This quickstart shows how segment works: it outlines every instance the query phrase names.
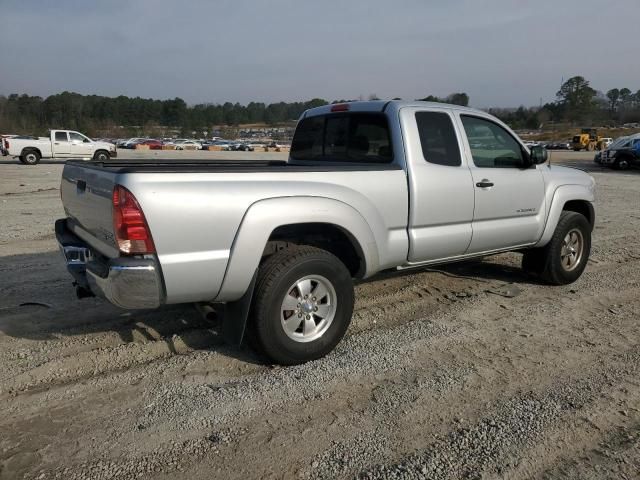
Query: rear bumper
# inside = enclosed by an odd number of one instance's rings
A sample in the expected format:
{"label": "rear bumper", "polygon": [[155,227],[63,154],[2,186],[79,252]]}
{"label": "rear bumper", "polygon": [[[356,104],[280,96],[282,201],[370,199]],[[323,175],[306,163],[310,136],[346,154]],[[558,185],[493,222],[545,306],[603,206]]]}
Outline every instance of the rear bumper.
{"label": "rear bumper", "polygon": [[164,301],[164,291],[159,266],[155,257],[138,258],[134,257],[122,257],[111,259],[103,259],[93,255],[90,246],[68,229],[65,218],[56,221],[56,236],[64,257],[69,272],[75,280],[74,284],[85,293],[78,296],[89,296],[89,292],[101,297],[105,298],[115,305],[125,309],[151,309],[160,306]]}

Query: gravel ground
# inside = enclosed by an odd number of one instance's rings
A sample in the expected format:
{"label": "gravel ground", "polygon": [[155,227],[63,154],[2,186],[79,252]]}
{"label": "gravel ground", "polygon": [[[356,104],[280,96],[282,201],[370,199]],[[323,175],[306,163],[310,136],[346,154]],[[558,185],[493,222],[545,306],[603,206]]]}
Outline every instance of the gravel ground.
{"label": "gravel ground", "polygon": [[[520,254],[505,254],[474,262],[381,277],[358,286],[354,320],[345,340],[326,358],[289,369],[270,365],[248,347],[232,348],[222,344],[216,323],[205,319],[191,306],[176,306],[155,311],[125,312],[97,299],[76,300],[52,233],[52,222],[63,215],[58,186],[62,165],[56,161],[30,168],[5,159],[0,162],[0,202],[2,214],[0,248],[0,401],[3,406],[0,442],[0,478],[57,479],[281,478],[442,479],[475,478],[540,479],[640,479],[640,307],[639,288],[640,247],[640,172],[616,172],[595,166],[586,153],[554,152],[552,161],[589,169],[598,182],[598,215],[590,264],[579,282],[559,288],[543,285],[519,270]],[[195,153],[215,157],[229,154]]]}

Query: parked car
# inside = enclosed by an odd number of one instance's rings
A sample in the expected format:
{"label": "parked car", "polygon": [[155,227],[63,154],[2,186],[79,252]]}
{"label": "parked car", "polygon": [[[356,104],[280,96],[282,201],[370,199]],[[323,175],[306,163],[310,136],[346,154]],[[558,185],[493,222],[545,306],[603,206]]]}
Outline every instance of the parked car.
{"label": "parked car", "polygon": [[134,145],[134,149],[136,144],[137,145],[148,145],[150,150],[161,150],[163,146],[163,142],[159,140],[155,139],[146,139],[146,140],[139,142]]}
{"label": "parked car", "polygon": [[274,141],[267,143],[267,147],[272,148],[288,148],[290,145],[280,142]]}
{"label": "parked car", "polygon": [[175,142],[174,141],[175,149],[178,150],[190,150],[188,149],[197,150],[201,150],[202,148],[202,144],[196,141],[192,140],[179,140]]}
{"label": "parked car", "polygon": [[228,149],[232,151],[254,151],[254,148],[248,144],[243,142],[239,143],[234,143],[229,145]]}
{"label": "parked car", "polygon": [[609,148],[603,151],[601,157],[601,164],[606,165],[619,170],[626,170],[640,162],[640,134],[636,134],[630,136],[624,137],[612,143]]}
{"label": "parked car", "polygon": [[67,130],[51,130],[49,137],[16,137],[3,140],[4,147],[7,151],[7,155],[19,158],[21,163],[29,165],[35,165],[43,158],[69,158],[94,159],[100,161],[105,161],[117,155],[116,146],[110,143],[102,142],[95,142],[79,132]]}
{"label": "parked car", "polygon": [[613,139],[609,137],[605,137],[601,139],[602,149],[603,150],[607,148],[613,143]]}
{"label": "parked car", "polygon": [[119,145],[117,146],[120,148],[131,149],[136,147],[134,146],[140,142],[147,140],[147,138],[135,137],[134,138],[130,138],[126,140]]}
{"label": "parked car", "polygon": [[549,143],[546,148],[550,150],[570,150],[572,149],[572,145],[570,141],[555,141]]}
{"label": "parked car", "polygon": [[508,251],[523,252],[522,268],[553,285],[569,284],[581,276],[589,257],[594,219],[595,181],[581,170],[546,164],[547,151],[540,147],[526,148],[509,127],[483,111],[458,106],[421,102],[373,102],[326,105],[306,111],[297,125],[289,161],[206,161],[184,168],[184,162],[173,160],[137,164],[68,162],[62,173],[61,197],[67,217],[56,221],[56,234],[81,296],[99,294],[121,307],[131,309],[190,302],[213,302],[226,304],[222,332],[229,342],[240,343],[247,324],[256,343],[274,362],[292,365],[321,357],[333,349],[348,329],[354,305],[353,279],[366,279],[381,271],[402,271]]}
{"label": "parked car", "polygon": [[203,149],[205,149],[210,146],[216,146],[220,147],[225,150],[229,147],[230,143],[229,142],[225,140],[216,139],[212,139],[201,143]]}

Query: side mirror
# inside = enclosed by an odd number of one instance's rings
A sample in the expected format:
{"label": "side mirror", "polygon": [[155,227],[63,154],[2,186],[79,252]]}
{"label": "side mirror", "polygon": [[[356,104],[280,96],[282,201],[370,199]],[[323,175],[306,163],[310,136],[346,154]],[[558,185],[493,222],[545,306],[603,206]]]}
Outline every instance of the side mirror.
{"label": "side mirror", "polygon": [[532,165],[543,164],[548,161],[548,152],[544,147],[537,145],[530,147],[530,157]]}

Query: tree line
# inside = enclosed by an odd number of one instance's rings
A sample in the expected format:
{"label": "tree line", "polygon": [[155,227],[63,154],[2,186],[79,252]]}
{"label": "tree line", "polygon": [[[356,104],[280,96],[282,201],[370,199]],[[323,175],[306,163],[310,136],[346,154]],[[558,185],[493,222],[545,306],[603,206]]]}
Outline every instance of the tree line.
{"label": "tree line", "polygon": [[[221,104],[199,104],[190,106],[181,98],[165,100],[144,99],[139,97],[131,98],[126,96],[110,97],[65,92],[44,98],[37,96],[12,94],[7,97],[0,96],[0,132],[35,135],[43,134],[49,129],[75,129],[91,135],[161,135],[164,129],[178,130],[187,137],[194,131],[207,131],[213,126],[236,126],[242,124],[259,124],[276,125],[297,120],[306,109],[329,104],[327,100],[317,98],[302,102],[282,102],[267,104],[259,102],[251,102],[246,105],[228,102]],[[468,104],[469,98],[466,93],[456,93],[442,99],[430,95],[426,100],[456,103],[464,105]],[[342,99],[330,103],[355,101]],[[368,99],[375,100],[376,96],[372,94]]]}
{"label": "tree line", "polygon": [[[228,102],[221,104],[199,104],[190,106],[181,98],[161,100],[122,96],[110,97],[65,92],[44,98],[25,94],[19,95],[0,96],[0,133],[41,134],[52,128],[67,128],[81,131],[93,136],[160,135],[168,128],[187,136],[193,131],[208,131],[213,126],[236,126],[242,124],[260,124],[275,125],[295,121],[304,110],[330,103],[353,101],[349,100],[336,100],[332,102],[319,98],[301,102],[282,102],[267,104],[260,102],[251,102],[246,105]],[[640,90],[634,93],[628,88],[614,88],[604,94],[592,88],[589,82],[580,75],[565,81],[556,95],[556,100],[539,107],[511,109],[488,109],[515,129],[526,128],[534,129],[548,122],[564,122],[585,125],[632,122],[640,122]],[[470,100],[469,95],[459,91],[442,98],[430,95],[420,100],[450,103],[467,106]],[[369,100],[377,99],[376,95],[371,94]]]}
{"label": "tree line", "polygon": [[254,102],[244,105],[228,102],[221,104],[200,104],[189,107],[182,98],[163,100],[146,99],[138,97],[132,98],[126,96],[110,97],[65,92],[44,98],[37,96],[12,94],[7,97],[0,96],[0,131],[23,134],[35,134],[51,128],[63,128],[79,130],[91,135],[98,131],[116,131],[123,126],[125,130],[141,132],[156,130],[161,126],[186,131],[208,128],[214,125],[234,125],[256,123],[277,124],[297,119],[304,110],[327,104],[327,100],[315,99],[304,102],[282,102],[269,104]]}
{"label": "tree line", "polygon": [[489,109],[489,112],[499,117],[513,128],[518,129],[536,129],[549,122],[559,123],[564,122],[573,125],[591,126],[596,125],[615,125],[640,122],[640,89],[634,93],[628,88],[613,88],[604,93],[593,88],[588,80],[581,76],[575,76],[562,83],[556,94],[556,100],[545,104],[540,107],[527,108],[522,106],[515,110],[497,109]]}

